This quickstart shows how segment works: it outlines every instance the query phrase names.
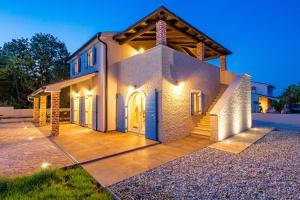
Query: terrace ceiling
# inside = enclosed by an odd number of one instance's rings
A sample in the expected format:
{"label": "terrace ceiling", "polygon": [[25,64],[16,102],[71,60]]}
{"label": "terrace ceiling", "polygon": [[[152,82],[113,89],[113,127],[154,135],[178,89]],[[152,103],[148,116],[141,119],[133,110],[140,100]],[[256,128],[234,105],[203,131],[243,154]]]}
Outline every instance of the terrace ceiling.
{"label": "terrace ceiling", "polygon": [[205,45],[205,60],[213,59],[221,56],[222,55],[228,55],[232,53],[232,52],[221,45],[197,29],[192,26],[176,15],[164,7],[159,8],[124,31],[114,36],[114,39],[121,44],[127,43],[133,47],[138,50],[142,48],[146,50],[155,46],[156,42],[156,23],[158,20],[162,20],[166,21],[167,25],[167,46],[190,55],[196,57],[195,51],[196,43],[203,42]]}

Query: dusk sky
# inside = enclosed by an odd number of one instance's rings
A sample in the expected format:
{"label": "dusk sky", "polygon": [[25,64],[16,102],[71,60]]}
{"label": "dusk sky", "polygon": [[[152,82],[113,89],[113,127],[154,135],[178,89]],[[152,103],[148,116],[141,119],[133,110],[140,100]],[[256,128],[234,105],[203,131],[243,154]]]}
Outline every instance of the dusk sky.
{"label": "dusk sky", "polygon": [[237,73],[246,73],[251,75],[253,81],[266,82],[272,84],[277,87],[276,94],[280,94],[282,90],[290,84],[300,82],[300,0],[253,0],[249,1],[233,0],[220,0],[208,1],[196,0],[192,1],[186,0],[163,0],[123,1],[77,0],[72,1],[54,0],[49,1],[16,0],[12,1],[1,1],[0,8],[0,46],[14,38],[29,37],[36,33],[48,33],[52,34],[65,43],[71,54],[96,33],[100,31],[121,31],[162,5],[166,7],[197,28],[233,52],[228,58],[228,69]]}

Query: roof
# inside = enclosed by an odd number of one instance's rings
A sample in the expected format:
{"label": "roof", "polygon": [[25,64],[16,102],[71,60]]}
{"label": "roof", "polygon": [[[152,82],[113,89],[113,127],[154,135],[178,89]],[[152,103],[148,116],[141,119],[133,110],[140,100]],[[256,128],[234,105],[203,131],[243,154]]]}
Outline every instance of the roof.
{"label": "roof", "polygon": [[265,85],[269,86],[273,88],[277,88],[276,87],[268,83],[261,82],[251,81],[252,83],[256,83]]}
{"label": "roof", "polygon": [[43,86],[29,95],[28,94],[28,98],[36,97],[45,95],[49,95],[51,92],[55,92],[59,91],[63,88],[65,88],[74,84],[84,81],[88,80],[97,75],[97,72],[94,72],[89,74],[75,78],[62,81],[51,84],[50,84]]}
{"label": "roof", "polygon": [[72,54],[69,56],[68,61],[69,61],[74,57],[81,51],[85,48],[94,40],[98,38],[101,34],[101,32],[96,33],[93,37],[92,37],[85,43],[77,50]]}
{"label": "roof", "polygon": [[167,45],[173,48],[195,56],[195,51],[196,43],[203,42],[205,45],[205,59],[211,59],[219,57],[221,55],[227,55],[232,54],[232,52],[205,34],[169,10],[163,6],[160,7],[128,28],[113,37],[120,44],[128,43],[134,47],[137,48],[142,45],[147,46],[143,48],[145,49],[150,48],[155,45],[156,35],[155,29],[156,29],[155,25],[158,20],[162,20],[166,21],[167,25]]}

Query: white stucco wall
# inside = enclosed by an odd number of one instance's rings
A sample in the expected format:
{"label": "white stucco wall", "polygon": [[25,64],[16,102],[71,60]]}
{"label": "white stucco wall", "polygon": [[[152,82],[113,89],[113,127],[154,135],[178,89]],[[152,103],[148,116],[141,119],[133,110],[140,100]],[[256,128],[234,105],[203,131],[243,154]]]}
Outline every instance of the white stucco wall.
{"label": "white stucco wall", "polygon": [[211,140],[215,141],[219,141],[245,130],[252,126],[251,111],[251,88],[250,77],[247,75],[240,75],[236,76],[232,82],[221,97],[210,113],[211,117],[211,125],[212,131],[211,136]]}

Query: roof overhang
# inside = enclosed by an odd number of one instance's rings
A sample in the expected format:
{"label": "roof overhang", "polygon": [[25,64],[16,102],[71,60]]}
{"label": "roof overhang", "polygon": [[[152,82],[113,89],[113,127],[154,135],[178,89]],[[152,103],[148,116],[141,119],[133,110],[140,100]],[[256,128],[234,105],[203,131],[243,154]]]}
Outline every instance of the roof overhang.
{"label": "roof overhang", "polygon": [[148,49],[155,46],[156,38],[156,23],[158,20],[162,20],[166,21],[167,25],[167,45],[172,48],[190,54],[191,56],[195,56],[195,51],[196,43],[203,42],[205,45],[205,59],[207,60],[219,57],[221,55],[229,55],[233,53],[221,45],[196,28],[194,27],[166,8],[162,6],[139,21],[124,31],[118,34],[113,37],[119,44],[127,43],[137,49],[141,48]]}
{"label": "roof overhang", "polygon": [[86,75],[71,79],[62,81],[44,86],[43,86],[29,95],[28,94],[28,98],[50,95],[52,91],[53,92],[60,92],[61,90],[62,89],[72,85],[75,84],[88,80],[97,75],[97,72],[95,72]]}

